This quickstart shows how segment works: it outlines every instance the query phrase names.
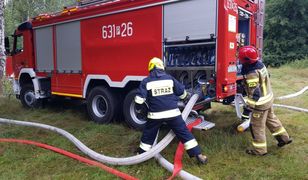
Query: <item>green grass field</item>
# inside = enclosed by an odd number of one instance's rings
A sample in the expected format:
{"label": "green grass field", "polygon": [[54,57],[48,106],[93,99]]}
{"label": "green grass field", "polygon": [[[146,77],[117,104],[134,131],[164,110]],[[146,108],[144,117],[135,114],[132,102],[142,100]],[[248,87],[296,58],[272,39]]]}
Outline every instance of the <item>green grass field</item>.
{"label": "green grass field", "polygon": [[[279,108],[274,109],[294,140],[292,144],[281,149],[277,148],[276,143],[267,130],[269,155],[262,157],[252,157],[245,154],[246,147],[250,145],[251,139],[249,132],[239,134],[234,131],[235,124],[239,123],[233,107],[214,103],[212,109],[207,111],[206,119],[216,123],[216,128],[205,132],[193,131],[204,153],[209,157],[209,164],[205,166],[199,166],[195,163],[195,159],[189,159],[185,153],[184,162],[184,169],[193,174],[204,179],[308,179],[308,113],[301,113]],[[15,98],[1,97],[0,102],[0,117],[21,120],[39,122],[63,128],[73,134],[92,149],[106,155],[121,157],[133,155],[138,144],[141,133],[128,128],[125,123],[117,122],[107,125],[98,125],[89,121],[84,104],[75,101],[71,102],[66,100],[58,101],[48,105],[45,109],[31,110],[25,110]],[[68,158],[46,150],[31,146],[5,143],[0,143],[0,179],[116,179],[115,177],[95,167],[91,167]],[[308,60],[300,62],[296,62],[277,69],[270,69],[273,88],[276,97],[296,92],[308,84]],[[0,125],[0,138],[13,138],[33,140],[49,144],[84,156],[80,151],[64,138],[51,132],[34,128]],[[117,169],[141,179],[165,179],[171,175],[153,159],[141,164],[130,166],[112,166]],[[308,109],[308,91],[306,93],[296,98],[282,101],[274,101],[277,103],[297,106]],[[161,153],[171,162],[178,142],[174,141]]]}

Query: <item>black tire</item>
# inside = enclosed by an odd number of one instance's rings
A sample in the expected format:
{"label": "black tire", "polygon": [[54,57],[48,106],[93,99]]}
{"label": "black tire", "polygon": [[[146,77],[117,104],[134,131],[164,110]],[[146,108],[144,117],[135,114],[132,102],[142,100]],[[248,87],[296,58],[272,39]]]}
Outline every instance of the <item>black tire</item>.
{"label": "black tire", "polygon": [[34,92],[34,88],[32,84],[26,84],[21,87],[20,96],[20,100],[22,104],[25,108],[37,108],[42,107],[42,99],[36,99],[35,96]]}
{"label": "black tire", "polygon": [[90,91],[88,98],[87,96],[87,110],[92,120],[97,123],[110,123],[113,119],[115,115],[116,112],[117,100],[114,96],[114,95],[108,88],[99,86],[94,88]]}
{"label": "black tire", "polygon": [[141,115],[136,112],[134,99],[138,90],[135,89],[131,91],[126,95],[123,105],[123,112],[125,119],[125,120],[129,126],[133,128],[138,130],[142,130],[145,126],[146,121],[146,117],[145,117]]}

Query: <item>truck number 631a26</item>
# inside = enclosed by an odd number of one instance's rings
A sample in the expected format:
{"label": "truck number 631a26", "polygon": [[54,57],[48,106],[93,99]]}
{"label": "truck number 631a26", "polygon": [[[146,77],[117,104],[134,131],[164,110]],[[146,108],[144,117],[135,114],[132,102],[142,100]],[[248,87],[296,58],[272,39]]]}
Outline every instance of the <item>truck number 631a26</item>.
{"label": "truck number 631a26", "polygon": [[133,30],[133,23],[131,22],[126,22],[128,23],[123,23],[118,25],[116,24],[104,25],[102,28],[102,38],[105,39],[110,39],[118,37],[128,37],[133,36],[134,31]]}

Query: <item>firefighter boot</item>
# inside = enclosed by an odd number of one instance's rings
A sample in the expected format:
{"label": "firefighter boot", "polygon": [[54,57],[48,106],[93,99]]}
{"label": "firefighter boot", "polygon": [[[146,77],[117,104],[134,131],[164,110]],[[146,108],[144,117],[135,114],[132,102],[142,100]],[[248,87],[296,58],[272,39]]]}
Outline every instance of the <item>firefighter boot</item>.
{"label": "firefighter boot", "polygon": [[199,154],[200,155],[196,155],[197,162],[200,164],[203,164],[204,165],[208,163],[208,159],[205,155]]}
{"label": "firefighter boot", "polygon": [[254,149],[247,149],[246,152],[247,154],[255,156],[263,156],[267,154],[268,153],[260,153]]}
{"label": "firefighter boot", "polygon": [[145,152],[142,148],[138,147],[137,150],[136,149],[134,153],[137,155],[141,154]]}
{"label": "firefighter boot", "polygon": [[292,143],[293,139],[290,137],[288,137],[284,135],[277,135],[279,136],[275,136],[275,137],[278,142],[277,146],[280,147],[282,147],[288,144]]}

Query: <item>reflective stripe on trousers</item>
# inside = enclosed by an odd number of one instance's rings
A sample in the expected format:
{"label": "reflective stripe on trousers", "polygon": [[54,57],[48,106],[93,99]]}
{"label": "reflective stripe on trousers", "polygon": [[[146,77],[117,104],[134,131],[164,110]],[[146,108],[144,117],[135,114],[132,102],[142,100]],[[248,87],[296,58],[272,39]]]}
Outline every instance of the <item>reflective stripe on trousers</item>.
{"label": "reflective stripe on trousers", "polygon": [[150,147],[151,146],[148,146],[153,144],[157,134],[158,130],[164,122],[169,128],[173,129],[172,130],[176,136],[184,145],[185,149],[186,149],[189,156],[192,157],[197,156],[195,155],[201,154],[201,150],[199,146],[194,144],[196,144],[195,139],[191,132],[187,128],[185,123],[181,116],[178,116],[167,120],[161,119],[163,120],[155,120],[149,119],[146,123],[141,139],[141,142],[147,146],[139,146],[142,148],[146,149]]}
{"label": "reflective stripe on trousers", "polygon": [[267,147],[267,143],[265,142],[261,142],[263,143],[252,141],[252,145],[256,148],[266,148]]}
{"label": "reflective stripe on trousers", "polygon": [[277,136],[285,133],[286,131],[287,130],[283,127],[282,127],[273,133],[272,134],[273,136]]}
{"label": "reflective stripe on trousers", "polygon": [[142,142],[141,142],[139,147],[145,151],[149,151],[152,147],[153,146]]}
{"label": "reflective stripe on trousers", "polygon": [[188,141],[185,143],[184,144],[185,150],[188,150],[193,148],[197,146],[198,146],[198,144],[196,140],[197,139],[193,139],[189,141]]}

